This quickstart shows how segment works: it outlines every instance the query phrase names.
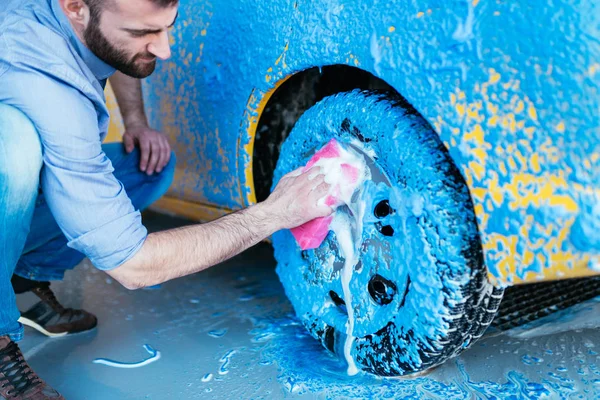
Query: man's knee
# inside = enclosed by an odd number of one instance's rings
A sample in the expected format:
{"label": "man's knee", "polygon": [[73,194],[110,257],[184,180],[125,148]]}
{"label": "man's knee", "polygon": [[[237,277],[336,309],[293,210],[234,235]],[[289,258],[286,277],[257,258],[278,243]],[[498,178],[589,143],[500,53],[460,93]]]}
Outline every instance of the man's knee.
{"label": "man's knee", "polygon": [[37,193],[40,171],[42,167],[42,148],[38,133],[33,124],[22,112],[11,106],[0,104],[0,180],[6,189]]}
{"label": "man's knee", "polygon": [[145,172],[139,171],[139,164],[136,164],[137,174],[129,175],[128,179],[122,181],[133,204],[136,209],[144,210],[153,203],[165,194],[173,181],[176,161],[175,155],[172,151],[169,162],[165,166],[160,173],[156,172],[149,176]]}

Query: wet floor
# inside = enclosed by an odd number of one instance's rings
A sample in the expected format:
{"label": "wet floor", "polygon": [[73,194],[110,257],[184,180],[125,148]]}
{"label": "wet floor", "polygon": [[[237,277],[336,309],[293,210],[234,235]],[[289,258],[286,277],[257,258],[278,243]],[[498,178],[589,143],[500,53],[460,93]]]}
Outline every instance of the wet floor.
{"label": "wet floor", "polygon": [[[546,398],[591,399],[600,398],[600,298],[596,298],[523,327],[499,334],[486,336],[466,352],[423,377],[411,379],[381,379],[368,376],[347,377],[343,364],[324,350],[297,321],[275,273],[270,245],[262,244],[229,261],[202,273],[166,283],[156,288],[130,292],[86,263],[68,274],[66,280],[53,286],[59,299],[66,305],[83,308],[96,314],[99,320],[99,327],[92,332],[62,338],[48,339],[29,329],[20,345],[32,367],[68,399],[276,399],[280,398],[331,399],[397,398],[428,399]],[[145,213],[145,222],[152,231],[180,225],[185,221]]]}

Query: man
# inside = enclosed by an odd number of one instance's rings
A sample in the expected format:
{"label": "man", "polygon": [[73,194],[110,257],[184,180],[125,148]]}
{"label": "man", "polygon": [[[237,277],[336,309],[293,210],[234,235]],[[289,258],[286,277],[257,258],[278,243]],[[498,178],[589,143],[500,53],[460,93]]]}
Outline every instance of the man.
{"label": "man", "polygon": [[[141,288],[200,271],[231,257],[281,229],[294,227],[315,218],[331,214],[332,209],[318,201],[330,190],[321,174],[313,177],[297,172],[286,175],[266,201],[210,223],[149,234],[142,225],[139,210],[145,208],[167,190],[174,174],[174,160],[166,137],[148,127],[143,109],[139,79],[151,75],[158,60],[170,57],[168,30],[176,21],[178,0],[4,0],[0,17],[0,399],[58,399],[63,398],[29,368],[15,342],[22,338],[23,322],[50,336],[88,330],[96,326],[96,317],[84,311],[63,308],[50,290],[48,281],[62,278],[65,270],[72,268],[85,256],[96,266],[130,289]],[[125,122],[124,144],[102,145],[109,119],[103,93],[106,81],[110,76]],[[30,303],[19,310],[16,297],[27,297]]]}

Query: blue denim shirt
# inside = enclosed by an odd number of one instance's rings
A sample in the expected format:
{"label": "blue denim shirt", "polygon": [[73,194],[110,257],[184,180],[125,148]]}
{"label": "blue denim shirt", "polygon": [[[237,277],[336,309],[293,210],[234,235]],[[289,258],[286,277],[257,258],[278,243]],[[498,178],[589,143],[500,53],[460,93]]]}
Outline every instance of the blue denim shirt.
{"label": "blue denim shirt", "polygon": [[102,149],[101,144],[108,131],[109,115],[104,96],[104,87],[107,79],[115,70],[95,56],[77,37],[56,0],[3,0],[0,12],[0,102],[18,108],[30,118],[38,130],[42,144],[44,165],[41,172],[41,186],[48,204],[58,224],[69,241],[68,245],[86,255],[97,268],[107,270],[115,268],[133,256],[142,246],[147,234],[139,212],[135,210],[122,185],[113,175],[113,167]]}

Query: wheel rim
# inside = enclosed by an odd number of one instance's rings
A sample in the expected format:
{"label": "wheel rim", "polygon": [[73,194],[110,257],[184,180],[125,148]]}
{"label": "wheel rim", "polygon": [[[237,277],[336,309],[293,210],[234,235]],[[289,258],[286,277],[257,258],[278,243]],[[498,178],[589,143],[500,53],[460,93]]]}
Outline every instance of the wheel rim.
{"label": "wheel rim", "polygon": [[[378,331],[385,326],[366,322],[364,314],[369,313],[373,320],[386,320],[386,316],[380,314],[394,314],[394,302],[402,303],[410,281],[405,270],[391,280],[363,266],[366,262],[370,264],[374,261],[362,259],[353,268],[351,286],[356,290],[352,297],[361,312],[355,314],[354,336],[361,337]],[[341,333],[345,333],[348,319],[348,309],[345,303],[341,279],[341,274],[345,260],[340,251],[339,244],[334,232],[330,231],[323,244],[317,249],[304,251],[303,257],[310,265],[309,270],[323,272],[327,275],[307,277],[313,284],[312,288],[323,301],[324,306],[315,312],[315,316],[322,319],[325,323]],[[389,205],[392,185],[385,172],[380,168],[375,160],[368,155],[359,143],[349,144],[341,144],[363,157],[370,173],[371,178],[362,190],[355,192],[352,202],[364,201],[366,206],[362,222],[363,230],[376,231],[380,234],[372,234],[366,243],[362,243],[362,247],[367,247],[383,261],[387,262],[386,250],[390,245],[393,228],[390,224],[390,219],[396,213]],[[343,206],[336,212],[352,215],[347,206]],[[362,257],[369,256],[361,250]]]}

